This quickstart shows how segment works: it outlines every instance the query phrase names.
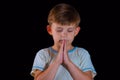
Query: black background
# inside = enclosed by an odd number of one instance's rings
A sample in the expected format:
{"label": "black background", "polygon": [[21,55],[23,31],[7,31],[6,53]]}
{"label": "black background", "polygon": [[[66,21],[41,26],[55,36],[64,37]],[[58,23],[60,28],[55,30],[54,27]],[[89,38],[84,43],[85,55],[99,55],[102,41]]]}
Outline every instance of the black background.
{"label": "black background", "polygon": [[[1,13],[2,13],[1,18],[1,31],[3,35],[1,37],[2,54],[3,55],[4,55],[2,59],[3,63],[1,66],[6,69],[3,70],[4,74],[1,75],[6,76],[4,79],[5,80],[6,78],[14,80],[33,80],[33,77],[30,76],[30,72],[32,67],[33,61],[36,53],[39,49],[51,46],[53,44],[52,37],[48,34],[46,30],[48,13],[51,8],[58,3],[64,2],[72,5],[79,11],[81,19],[81,23],[80,24],[81,30],[74,42],[74,46],[75,45],[86,48],[89,52],[91,56],[92,61],[97,72],[97,77],[96,75],[95,80],[106,80],[109,78],[113,78],[114,72],[117,68],[115,64],[116,57],[114,57],[115,54],[116,56],[118,52],[116,52],[117,39],[115,33],[116,35],[117,31],[115,31],[116,25],[115,20],[117,12],[116,10],[117,6],[116,3],[104,1],[92,1],[66,0],[46,0],[42,1],[12,1],[2,2]],[[114,79],[115,80],[116,76]]]}

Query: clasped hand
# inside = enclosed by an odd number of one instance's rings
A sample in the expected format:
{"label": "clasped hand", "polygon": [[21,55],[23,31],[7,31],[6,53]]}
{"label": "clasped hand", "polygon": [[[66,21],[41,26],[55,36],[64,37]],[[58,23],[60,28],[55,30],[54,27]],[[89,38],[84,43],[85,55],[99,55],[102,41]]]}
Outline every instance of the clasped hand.
{"label": "clasped hand", "polygon": [[68,64],[70,60],[68,56],[67,43],[67,41],[65,40],[63,40],[57,55],[56,58],[56,59],[58,63],[63,65],[67,65],[67,62]]}

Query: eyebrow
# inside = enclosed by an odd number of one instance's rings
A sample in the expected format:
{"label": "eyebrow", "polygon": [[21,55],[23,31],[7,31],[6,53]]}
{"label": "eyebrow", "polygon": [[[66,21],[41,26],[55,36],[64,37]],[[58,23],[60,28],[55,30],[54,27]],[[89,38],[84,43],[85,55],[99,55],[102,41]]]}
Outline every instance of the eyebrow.
{"label": "eyebrow", "polygon": [[67,28],[70,29],[75,29],[73,27],[71,28]]}
{"label": "eyebrow", "polygon": [[[57,29],[62,29],[62,27],[57,27]],[[74,29],[74,27],[69,27],[71,28],[67,28],[70,29]]]}
{"label": "eyebrow", "polygon": [[56,30],[59,29],[64,29],[61,27],[57,27]]}
{"label": "eyebrow", "polygon": [[61,27],[56,27],[59,28],[63,28]]}

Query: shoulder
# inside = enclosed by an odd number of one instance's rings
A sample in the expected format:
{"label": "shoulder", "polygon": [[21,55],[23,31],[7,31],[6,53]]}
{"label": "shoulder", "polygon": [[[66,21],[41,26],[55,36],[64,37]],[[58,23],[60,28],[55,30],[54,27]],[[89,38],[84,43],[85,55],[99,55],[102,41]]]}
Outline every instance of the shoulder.
{"label": "shoulder", "polygon": [[88,53],[88,50],[82,47],[76,47],[78,51]]}
{"label": "shoulder", "polygon": [[49,48],[44,48],[42,49],[41,49],[37,52],[44,52],[48,51]]}
{"label": "shoulder", "polygon": [[79,55],[89,56],[89,54],[88,50],[82,47],[76,47],[76,49]]}
{"label": "shoulder", "polygon": [[37,55],[43,55],[44,53],[44,55],[49,52],[49,48],[42,48],[44,49],[40,49],[37,53]]}

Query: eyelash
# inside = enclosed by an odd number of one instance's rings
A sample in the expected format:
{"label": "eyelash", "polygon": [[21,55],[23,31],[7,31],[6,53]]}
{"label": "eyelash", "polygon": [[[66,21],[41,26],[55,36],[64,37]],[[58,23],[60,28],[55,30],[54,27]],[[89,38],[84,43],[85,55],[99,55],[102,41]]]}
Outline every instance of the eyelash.
{"label": "eyelash", "polygon": [[73,30],[68,30],[68,32],[73,32]]}
{"label": "eyelash", "polygon": [[[57,32],[62,32],[62,30],[57,30]],[[73,30],[68,30],[68,32],[73,32]]]}

